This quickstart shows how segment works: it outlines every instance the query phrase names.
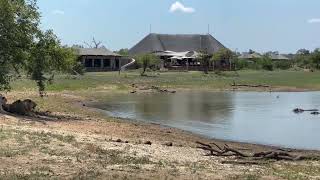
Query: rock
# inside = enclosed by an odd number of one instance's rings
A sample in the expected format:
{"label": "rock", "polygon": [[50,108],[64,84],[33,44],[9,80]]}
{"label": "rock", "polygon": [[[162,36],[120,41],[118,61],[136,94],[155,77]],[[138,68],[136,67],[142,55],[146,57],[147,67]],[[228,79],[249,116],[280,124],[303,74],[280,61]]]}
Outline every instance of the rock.
{"label": "rock", "polygon": [[292,111],[295,113],[301,113],[305,111],[302,109],[297,108]]}
{"label": "rock", "polygon": [[116,142],[121,143],[123,141],[121,139],[117,139]]}
{"label": "rock", "polygon": [[147,141],[143,143],[146,145],[152,145],[152,142],[151,141]]}
{"label": "rock", "polygon": [[171,147],[173,146],[173,143],[172,142],[168,142],[163,145]]}
{"label": "rock", "polygon": [[132,91],[129,93],[134,94],[138,91]]}

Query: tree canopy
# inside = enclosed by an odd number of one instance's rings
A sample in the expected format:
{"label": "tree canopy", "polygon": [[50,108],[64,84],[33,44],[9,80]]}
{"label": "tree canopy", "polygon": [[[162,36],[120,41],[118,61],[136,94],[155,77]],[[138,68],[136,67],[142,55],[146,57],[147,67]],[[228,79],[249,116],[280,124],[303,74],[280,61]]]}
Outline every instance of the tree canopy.
{"label": "tree canopy", "polygon": [[136,57],[137,63],[138,65],[142,67],[142,69],[141,76],[145,75],[145,73],[148,67],[149,68],[155,68],[160,62],[160,60],[156,55],[152,54],[143,54],[141,55],[140,55]]}
{"label": "tree canopy", "polygon": [[10,90],[10,83],[17,75],[22,70],[26,70],[31,75],[31,79],[36,80],[41,96],[45,88],[45,82],[49,79],[45,76],[56,71],[69,71],[75,64],[75,57],[73,52],[71,49],[61,46],[60,42],[52,30],[42,31],[39,26],[40,24],[40,14],[35,0],[0,0],[0,90]]}

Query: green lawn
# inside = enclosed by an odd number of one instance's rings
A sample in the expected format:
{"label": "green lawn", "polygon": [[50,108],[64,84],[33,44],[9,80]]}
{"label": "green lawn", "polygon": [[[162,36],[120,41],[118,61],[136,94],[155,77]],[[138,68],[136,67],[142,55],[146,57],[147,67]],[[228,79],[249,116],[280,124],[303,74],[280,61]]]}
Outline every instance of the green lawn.
{"label": "green lawn", "polygon": [[[234,72],[225,72],[220,75],[213,74],[205,75],[201,72],[167,72],[154,74],[154,77],[141,77],[138,71],[129,71],[120,75],[116,72],[88,73],[81,77],[77,78],[65,75],[57,75],[54,84],[48,86],[48,91],[57,91],[68,90],[72,91],[79,90],[85,90],[95,88],[111,88],[117,90],[127,90],[132,83],[143,85],[152,85],[161,86],[167,88],[207,89],[217,90],[221,89],[226,89],[230,88],[230,84],[234,81],[238,83],[255,84],[265,84],[277,87],[306,89],[315,90],[320,90],[320,72],[286,71],[240,71],[236,73]],[[35,88],[35,82],[25,79],[15,81],[12,85],[14,90],[20,91],[22,90]]]}

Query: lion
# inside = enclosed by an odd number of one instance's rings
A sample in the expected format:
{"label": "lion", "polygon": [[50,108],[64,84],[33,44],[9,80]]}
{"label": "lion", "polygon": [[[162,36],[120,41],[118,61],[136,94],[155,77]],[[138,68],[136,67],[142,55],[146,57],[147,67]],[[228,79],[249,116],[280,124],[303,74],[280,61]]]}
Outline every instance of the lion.
{"label": "lion", "polygon": [[0,114],[2,112],[3,113],[5,111],[4,108],[5,107],[7,103],[7,99],[3,96],[0,94]]}
{"label": "lion", "polygon": [[33,115],[31,114],[37,105],[35,102],[29,99],[27,99],[23,101],[19,100],[15,101],[14,103],[5,105],[3,109],[8,112],[15,114],[22,115]]}

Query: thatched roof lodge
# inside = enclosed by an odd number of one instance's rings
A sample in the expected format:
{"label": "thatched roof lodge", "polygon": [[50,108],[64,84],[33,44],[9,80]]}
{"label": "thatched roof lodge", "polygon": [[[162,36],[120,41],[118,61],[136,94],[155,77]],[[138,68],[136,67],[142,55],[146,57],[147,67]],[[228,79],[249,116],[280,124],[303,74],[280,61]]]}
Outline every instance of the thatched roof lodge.
{"label": "thatched roof lodge", "polygon": [[222,48],[226,47],[223,45],[210,34],[203,35],[197,34],[173,34],[175,35],[167,34],[150,34],[129,50],[129,54],[132,55],[142,54],[146,53],[163,52],[168,51],[179,52],[194,51],[198,52],[202,50],[206,50],[210,55]]}
{"label": "thatched roof lodge", "polygon": [[[133,56],[136,55],[149,53],[153,53],[159,56],[163,61],[163,68],[174,69],[184,68],[193,69],[200,69],[191,67],[201,67],[200,63],[197,59],[197,54],[202,51],[206,51],[207,53],[212,55],[214,53],[225,47],[224,45],[217,40],[210,34],[203,35],[199,34],[155,34],[153,33],[148,35],[144,38],[138,43],[129,50],[129,55]],[[225,66],[229,67],[229,62],[224,62]]]}

